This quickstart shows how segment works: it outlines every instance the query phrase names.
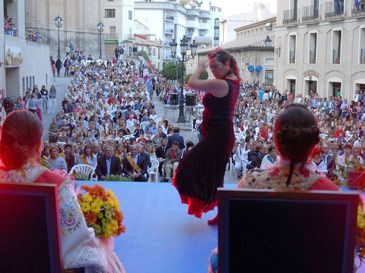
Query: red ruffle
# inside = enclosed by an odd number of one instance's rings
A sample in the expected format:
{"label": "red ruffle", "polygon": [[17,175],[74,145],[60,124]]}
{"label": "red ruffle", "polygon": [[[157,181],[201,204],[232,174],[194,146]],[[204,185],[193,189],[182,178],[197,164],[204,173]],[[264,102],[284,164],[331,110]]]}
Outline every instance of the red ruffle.
{"label": "red ruffle", "polygon": [[[196,216],[197,218],[201,218],[202,214],[214,209],[218,204],[218,200],[216,199],[211,202],[207,203],[196,198],[194,198],[180,194],[181,202],[188,205],[188,214]],[[172,181],[172,185],[176,187],[175,182],[175,175]]]}

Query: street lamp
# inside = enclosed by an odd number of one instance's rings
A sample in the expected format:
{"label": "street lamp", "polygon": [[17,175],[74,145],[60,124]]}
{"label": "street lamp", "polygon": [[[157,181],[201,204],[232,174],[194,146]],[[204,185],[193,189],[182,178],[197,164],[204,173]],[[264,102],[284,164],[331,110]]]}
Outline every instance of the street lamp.
{"label": "street lamp", "polygon": [[264,41],[264,43],[266,47],[271,46],[272,46],[272,41],[270,37],[268,35]]}
{"label": "street lamp", "polygon": [[100,21],[97,25],[97,29],[99,33],[99,59],[102,59],[102,33],[104,30],[104,24],[101,22]]}
{"label": "street lamp", "polygon": [[58,15],[54,18],[55,27],[56,26],[58,30],[58,53],[57,57],[60,58],[60,28],[62,27],[63,23],[63,18]]}
{"label": "street lamp", "polygon": [[[187,62],[186,54],[189,47],[188,40],[184,35],[183,37],[180,41],[180,47],[181,59],[179,59],[176,55],[177,48],[177,44],[173,38],[173,42],[170,43],[171,53],[172,57],[177,59],[175,60],[183,62],[182,63],[182,88],[180,93],[179,112],[179,116],[177,122],[178,123],[185,123],[186,121],[184,115],[184,70],[185,66],[184,64],[186,60]],[[192,58],[194,58],[197,50],[197,46],[193,40],[193,44],[190,44],[191,54]]]}

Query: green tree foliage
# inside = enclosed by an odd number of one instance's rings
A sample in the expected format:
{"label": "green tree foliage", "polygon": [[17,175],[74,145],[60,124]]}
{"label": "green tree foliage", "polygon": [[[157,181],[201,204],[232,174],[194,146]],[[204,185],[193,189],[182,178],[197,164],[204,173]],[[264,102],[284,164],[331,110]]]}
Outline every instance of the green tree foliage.
{"label": "green tree foliage", "polygon": [[137,56],[142,56],[148,63],[150,60],[149,55],[144,51],[142,50],[137,52]]}
{"label": "green tree foliage", "polygon": [[[161,74],[168,79],[172,80],[176,80],[176,66],[175,62],[168,62],[163,64],[163,69],[161,70]],[[180,62],[178,62],[178,79],[181,80],[182,70],[182,63]]]}

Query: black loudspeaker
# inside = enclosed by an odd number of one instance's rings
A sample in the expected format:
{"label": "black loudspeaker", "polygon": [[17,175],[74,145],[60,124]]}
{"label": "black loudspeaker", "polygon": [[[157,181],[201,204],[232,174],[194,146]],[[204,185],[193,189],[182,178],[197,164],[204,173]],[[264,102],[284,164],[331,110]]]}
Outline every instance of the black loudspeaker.
{"label": "black loudspeaker", "polygon": [[196,94],[186,94],[186,106],[196,106]]}
{"label": "black loudspeaker", "polygon": [[170,105],[178,105],[178,93],[172,93],[170,97]]}

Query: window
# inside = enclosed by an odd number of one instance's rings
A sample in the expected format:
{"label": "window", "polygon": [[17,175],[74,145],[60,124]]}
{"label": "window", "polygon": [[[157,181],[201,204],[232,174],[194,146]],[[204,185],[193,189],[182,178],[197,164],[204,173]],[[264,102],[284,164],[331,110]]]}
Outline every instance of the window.
{"label": "window", "polygon": [[115,9],[105,9],[105,18],[115,18]]}
{"label": "window", "polygon": [[359,60],[359,64],[365,64],[365,28],[360,28],[360,45],[359,52],[360,50],[359,55],[360,53]]}
{"label": "window", "polygon": [[332,64],[340,64],[341,62],[341,50],[342,44],[341,46],[342,38],[342,31],[340,30],[334,30],[332,34]]}
{"label": "window", "polygon": [[214,26],[215,28],[219,28],[219,22],[220,24],[219,19],[220,18],[215,18],[214,22]]}
{"label": "window", "polygon": [[317,55],[317,33],[309,33],[309,52],[308,56],[309,58],[309,62],[310,64],[314,64],[316,63]]}
{"label": "window", "polygon": [[110,39],[117,39],[116,34],[116,26],[110,26],[109,29],[110,35]]}
{"label": "window", "polygon": [[295,63],[296,61],[296,35],[289,35],[289,63]]}
{"label": "window", "polygon": [[128,11],[128,16],[129,20],[132,20],[132,11]]}

